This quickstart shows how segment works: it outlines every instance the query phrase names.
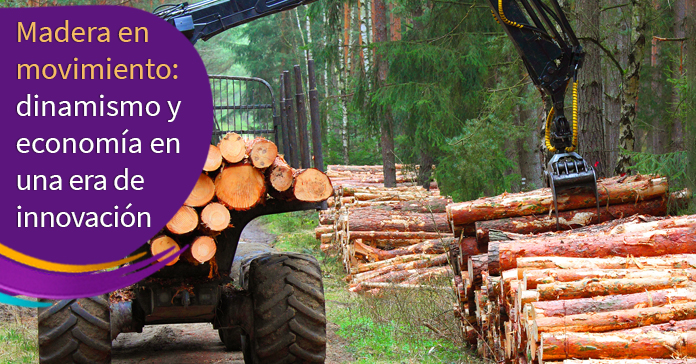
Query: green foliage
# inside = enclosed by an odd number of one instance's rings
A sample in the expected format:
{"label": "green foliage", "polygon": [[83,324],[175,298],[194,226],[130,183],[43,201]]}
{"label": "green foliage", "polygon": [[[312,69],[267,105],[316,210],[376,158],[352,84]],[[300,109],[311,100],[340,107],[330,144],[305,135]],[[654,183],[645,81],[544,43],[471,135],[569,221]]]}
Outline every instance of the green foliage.
{"label": "green foliage", "polygon": [[30,327],[16,324],[0,323],[0,342],[3,342],[0,346],[0,363],[12,364],[29,363],[34,363],[38,362],[38,354],[37,341],[35,327]]}
{"label": "green foliage", "polygon": [[[327,300],[331,306],[328,312],[328,319],[340,327],[337,334],[349,342],[348,349],[357,360],[356,363],[464,363],[477,362],[468,353],[462,342],[456,323],[450,319],[451,311],[451,292],[440,290],[384,290],[378,295],[352,296],[346,293],[346,287],[339,282],[329,281],[327,292]],[[449,282],[443,282],[442,287],[449,287]]]}
{"label": "green foliage", "polygon": [[259,218],[267,231],[273,234],[277,235],[274,245],[275,248],[282,251],[291,251],[309,254],[317,256],[320,252],[318,239],[317,241],[314,236],[314,229],[318,223],[318,213],[313,211],[300,211],[282,214],[268,215]]}

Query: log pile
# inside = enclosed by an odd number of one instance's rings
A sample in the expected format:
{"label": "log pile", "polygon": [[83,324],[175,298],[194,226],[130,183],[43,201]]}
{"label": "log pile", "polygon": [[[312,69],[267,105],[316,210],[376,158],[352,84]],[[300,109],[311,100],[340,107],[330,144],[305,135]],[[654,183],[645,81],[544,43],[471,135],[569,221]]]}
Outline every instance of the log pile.
{"label": "log pile", "polygon": [[[381,166],[329,166],[328,174],[336,188],[336,193],[328,202],[330,208],[320,215],[320,226],[314,230],[324,252],[341,256],[347,273],[346,280],[350,282],[350,290],[354,292],[377,292],[384,287],[401,288],[416,288],[426,286],[427,282],[437,277],[451,276],[449,265],[450,249],[454,242],[446,216],[446,207],[452,200],[441,196],[438,189],[428,191],[419,186],[400,186],[387,189],[376,184],[368,185],[368,181],[383,181]],[[409,175],[405,166],[398,165],[400,175]]]}
{"label": "log pile", "polygon": [[[384,182],[383,169],[382,165],[366,165],[362,166],[346,165],[328,165],[326,173],[331,179],[335,186],[370,187],[378,187],[383,186]],[[397,186],[415,186],[419,167],[411,165],[396,164],[396,174]]]}
{"label": "log pile", "polygon": [[318,169],[292,169],[279,154],[275,144],[264,138],[246,140],[236,133],[228,133],[217,146],[211,145],[203,170],[190,194],[184,204],[161,232],[150,241],[150,252],[155,255],[171,249],[172,253],[188,246],[187,250],[177,259],[168,265],[172,265],[181,262],[194,265],[211,263],[211,273],[215,266],[214,259],[217,249],[216,237],[233,226],[230,211],[246,211],[263,204],[272,199],[279,199],[284,201],[319,202],[327,200],[334,192],[330,179]]}
{"label": "log pile", "polygon": [[[463,333],[484,357],[500,362],[519,363],[565,361],[569,364],[598,363],[677,363],[677,359],[696,358],[696,220],[696,216],[665,218],[668,198],[689,198],[689,193],[667,193],[667,182],[660,177],[634,176],[602,180],[599,185],[602,210],[599,220],[592,206],[593,200],[579,191],[559,197],[559,207],[563,232],[555,232],[555,215],[549,215],[550,192],[541,190],[518,194],[510,194],[448,206],[448,218],[460,240],[472,240],[483,253],[466,257],[462,250],[455,268],[454,279],[458,301],[455,311],[462,324]],[[475,235],[467,236],[467,227],[475,225]]]}

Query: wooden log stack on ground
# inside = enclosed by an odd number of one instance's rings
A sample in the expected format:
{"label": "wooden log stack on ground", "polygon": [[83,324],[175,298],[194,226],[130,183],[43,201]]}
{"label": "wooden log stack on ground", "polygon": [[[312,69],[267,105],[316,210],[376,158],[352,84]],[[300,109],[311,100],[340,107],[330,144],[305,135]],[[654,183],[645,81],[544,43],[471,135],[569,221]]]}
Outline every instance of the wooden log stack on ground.
{"label": "wooden log stack on ground", "polygon": [[[329,210],[320,214],[320,226],[314,231],[325,253],[341,255],[347,274],[351,292],[376,292],[385,287],[402,288],[421,288],[436,277],[451,276],[450,262],[451,248],[456,245],[447,220],[445,210],[451,199],[440,196],[438,189],[426,190],[419,186],[406,186],[402,184],[394,188],[381,187],[382,166],[329,166],[328,173],[337,191],[329,202]],[[417,167],[410,169],[404,165],[398,165],[397,176],[407,176],[415,181]]]}
{"label": "wooden log stack on ground", "polygon": [[150,250],[153,255],[169,250],[177,251],[187,246],[187,250],[175,261],[169,264],[202,264],[211,263],[211,273],[215,268],[214,260],[217,249],[217,236],[233,226],[230,211],[246,211],[275,198],[289,202],[319,202],[327,200],[333,193],[332,181],[322,172],[313,168],[299,170],[290,167],[278,153],[276,145],[272,142],[263,138],[246,140],[236,133],[228,133],[217,146],[211,145],[203,170],[189,196],[180,209],[158,236],[151,240]]}
{"label": "wooden log stack on ground", "polygon": [[679,358],[696,358],[696,254],[696,216],[664,218],[669,199],[689,198],[684,192],[668,194],[666,181],[658,177],[634,176],[600,181],[601,218],[597,220],[596,209],[586,207],[588,198],[581,192],[560,197],[558,205],[566,210],[560,214],[564,232],[548,232],[555,230],[555,215],[549,215],[548,200],[543,190],[500,196],[448,206],[449,222],[465,237],[467,226],[476,225],[475,245],[484,253],[460,260],[454,278],[459,300],[456,312],[462,323],[463,332],[485,357],[499,362],[522,363],[566,360],[570,364],[592,363],[630,363],[630,359],[644,359],[635,363],[670,361]]}

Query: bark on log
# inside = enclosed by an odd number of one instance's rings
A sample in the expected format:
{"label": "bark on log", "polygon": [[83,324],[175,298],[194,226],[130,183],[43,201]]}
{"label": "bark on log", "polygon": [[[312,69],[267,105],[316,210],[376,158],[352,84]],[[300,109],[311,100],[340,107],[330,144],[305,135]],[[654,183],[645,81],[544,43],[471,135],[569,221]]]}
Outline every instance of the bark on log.
{"label": "bark on log", "polygon": [[451,233],[448,223],[444,214],[430,214],[410,213],[361,208],[362,209],[354,209],[349,212],[349,224],[351,232],[358,231],[384,231],[405,232],[409,231],[418,232],[430,232]]}
{"label": "bark on log", "polygon": [[359,282],[369,280],[375,277],[389,272],[414,269],[419,269],[444,265],[448,263],[448,257],[446,253],[435,256],[431,259],[422,259],[400,264],[390,265],[371,271],[356,274],[353,278],[353,282]]}
{"label": "bark on log", "polygon": [[253,166],[260,169],[264,169],[270,167],[274,162],[278,154],[277,146],[272,142],[262,137],[258,137],[246,143],[246,152]]}
{"label": "bark on log", "polygon": [[467,256],[477,255],[481,253],[478,248],[478,246],[475,237],[469,237],[461,236],[458,243],[460,250],[460,254],[463,260],[469,257]]}
{"label": "bark on log", "polygon": [[676,255],[667,255],[656,257],[621,257],[599,258],[579,258],[557,257],[523,257],[517,259],[517,264],[519,279],[523,279],[524,272],[531,269],[627,269],[636,268],[641,269],[648,268],[685,269],[696,268],[696,254],[678,254]]}
{"label": "bark on log", "polygon": [[294,172],[293,195],[297,200],[305,202],[321,202],[333,195],[333,188],[330,180],[324,173],[317,169],[312,168],[301,170],[297,170]]}
{"label": "bark on log", "polygon": [[215,256],[216,250],[216,244],[213,238],[206,236],[199,236],[191,243],[188,250],[182,254],[187,261],[191,263],[196,265],[208,262]]}
{"label": "bark on log", "polygon": [[217,170],[221,166],[223,158],[221,153],[218,147],[214,145],[210,145],[209,151],[202,171],[208,172],[212,172]]}
{"label": "bark on log", "polygon": [[434,232],[412,231],[354,231],[352,225],[350,225],[350,230],[351,240],[356,239],[363,239],[363,241],[380,240],[424,240],[444,238],[452,237],[452,235],[450,234]]}
{"label": "bark on log", "polygon": [[628,256],[648,257],[670,254],[686,254],[696,251],[696,229],[692,227],[686,227],[624,234],[608,235],[595,235],[574,239],[545,239],[541,241],[532,239],[525,241],[517,241],[499,245],[499,262],[501,271],[517,267],[517,258],[539,256],[556,256],[588,258],[593,257]]}
{"label": "bark on log", "polygon": [[241,162],[244,159],[246,150],[246,144],[243,138],[239,135],[235,133],[227,133],[220,141],[218,144],[218,147],[223,158],[228,162],[233,164]]}
{"label": "bark on log", "polygon": [[172,218],[166,225],[167,230],[176,235],[181,235],[189,233],[196,229],[198,225],[198,215],[195,209],[189,206],[182,206]]}
{"label": "bark on log", "polygon": [[215,193],[219,201],[229,209],[242,211],[250,209],[264,200],[266,190],[264,176],[260,171],[249,164],[244,163],[224,167],[215,180]]}
{"label": "bark on log", "polygon": [[696,302],[696,289],[692,287],[686,287],[684,288],[657,290],[632,294],[604,296],[599,297],[553,301],[541,301],[532,303],[533,312],[533,316],[538,317],[559,317],[572,315],[624,310],[648,307],[658,307],[672,304],[692,302]]}
{"label": "bark on log", "polygon": [[265,172],[265,176],[268,184],[277,192],[284,192],[291,188],[293,184],[293,170],[287,163],[282,156],[277,156],[272,164]]}
{"label": "bark on log", "polygon": [[390,259],[399,256],[414,254],[441,254],[447,252],[449,244],[455,239],[449,238],[426,240],[421,243],[391,250],[384,250],[377,248],[371,247],[363,243],[361,239],[355,240],[355,248],[356,252],[360,251],[377,261]]}
{"label": "bark on log", "polygon": [[201,230],[208,235],[215,235],[219,234],[224,230],[230,226],[230,214],[228,209],[223,205],[219,203],[210,203],[202,210],[200,218],[201,222]]}
{"label": "bark on log", "polygon": [[[509,194],[448,205],[447,209],[448,219],[452,221],[454,226],[471,224],[477,221],[491,220],[517,216],[540,215],[548,213],[553,206],[553,199],[550,189],[545,188],[529,192],[514,194]],[[622,183],[616,183],[618,177],[598,181],[598,189],[600,202],[602,206],[619,204],[654,199],[665,195],[668,185],[666,178],[642,176],[638,175],[630,178]],[[595,197],[593,193],[568,190],[558,195],[558,207],[559,211],[575,210],[595,206]]]}
{"label": "bark on log", "polygon": [[356,266],[351,268],[351,274],[363,273],[372,270],[376,270],[384,267],[395,266],[399,264],[419,260],[431,260],[439,256],[438,255],[428,254],[413,254],[409,255],[405,255],[396,257],[382,261],[370,263],[359,264]]}
{"label": "bark on log", "polygon": [[652,269],[554,269],[544,269],[542,270],[527,270],[524,274],[524,281],[527,289],[536,289],[538,284],[547,284],[559,282],[570,282],[593,278],[610,279],[652,278],[666,278],[676,276],[696,277],[696,270]]}
{"label": "bark on log", "polygon": [[559,282],[555,283],[538,285],[537,290],[540,296],[540,301],[555,300],[560,300],[580,298],[585,298],[618,294],[629,294],[647,291],[679,287],[685,286],[690,282],[689,277],[682,276],[668,277],[652,278],[610,279],[591,278],[573,282]]}
{"label": "bark on log", "polygon": [[188,197],[184,203],[185,206],[200,207],[204,206],[212,200],[216,192],[215,187],[216,187],[211,178],[204,173],[202,173],[199,177],[193,189]]}
{"label": "bark on log", "polygon": [[[158,259],[158,261],[163,261],[180,250],[179,245],[171,238],[167,236],[163,235],[155,238],[151,240],[150,245],[150,253],[154,256],[168,250],[168,249],[173,248],[171,251],[164,256]],[[179,261],[179,255],[170,262],[165,265],[169,266],[173,265]]]}
{"label": "bark on log", "polygon": [[639,359],[685,357],[696,356],[696,331],[682,332],[665,332],[653,331],[646,333],[628,336],[617,333],[595,334],[569,332],[565,333],[552,333],[542,334],[543,361],[550,361],[570,358],[583,359]]}
{"label": "bark on log", "polygon": [[536,319],[536,324],[540,333],[545,332],[604,332],[662,323],[681,320],[696,319],[696,302],[689,303],[677,304],[661,307],[651,307],[635,309],[587,314],[570,315],[562,317],[544,317]]}
{"label": "bark on log", "polygon": [[609,359],[601,360],[578,360],[570,359],[568,360],[564,360],[562,364],[696,364],[696,359],[633,359],[635,360],[627,359],[617,359],[613,360]]}
{"label": "bark on log", "polygon": [[[486,244],[489,240],[489,233],[490,229],[521,234],[536,234],[544,232],[556,231],[556,219],[555,214],[547,215],[534,215],[476,222],[476,236],[479,244]],[[667,209],[667,202],[665,198],[659,198],[654,200],[624,204],[600,207],[601,222],[604,222],[637,214],[656,216],[665,216]],[[559,212],[560,230],[569,230],[597,223],[596,214],[596,207],[578,210]]]}

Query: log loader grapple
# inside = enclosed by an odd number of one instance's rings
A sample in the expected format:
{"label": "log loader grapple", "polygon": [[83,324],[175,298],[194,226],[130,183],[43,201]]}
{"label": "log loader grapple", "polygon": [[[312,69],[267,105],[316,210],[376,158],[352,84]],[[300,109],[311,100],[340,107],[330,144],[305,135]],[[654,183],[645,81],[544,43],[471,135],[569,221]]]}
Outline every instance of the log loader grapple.
{"label": "log loader grapple", "polygon": [[[545,147],[550,152],[555,153],[549,160],[545,168],[544,176],[545,182],[552,190],[555,212],[559,231],[557,194],[561,191],[576,188],[588,188],[594,191],[598,210],[597,216],[600,217],[600,210],[595,171],[576,151],[578,144],[577,79],[585,54],[577,38],[557,0],[548,0],[550,6],[541,0],[488,0],[494,16],[504,29],[524,63],[530,78],[551,105],[545,124]],[[571,122],[565,115],[565,93],[571,84],[573,97]]]}

